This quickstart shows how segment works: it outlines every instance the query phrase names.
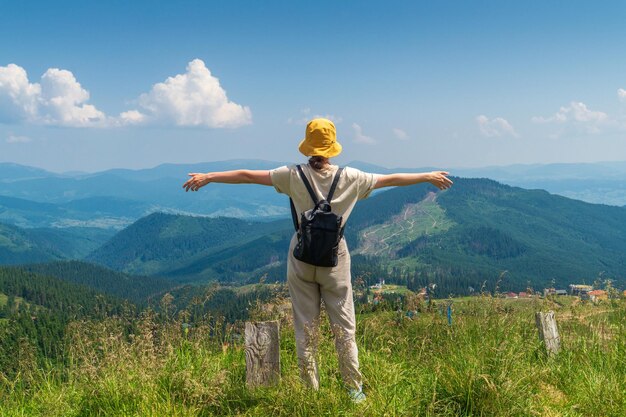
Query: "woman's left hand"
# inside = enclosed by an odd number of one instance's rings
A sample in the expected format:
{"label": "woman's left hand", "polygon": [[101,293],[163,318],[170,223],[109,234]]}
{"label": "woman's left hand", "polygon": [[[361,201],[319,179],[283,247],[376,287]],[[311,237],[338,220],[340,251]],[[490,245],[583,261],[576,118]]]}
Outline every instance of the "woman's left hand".
{"label": "woman's left hand", "polygon": [[198,191],[202,187],[210,182],[207,174],[199,173],[189,173],[190,179],[185,182],[183,186],[186,192],[190,190],[193,191]]}
{"label": "woman's left hand", "polygon": [[429,173],[429,177],[428,182],[429,182],[441,190],[445,190],[451,187],[453,183],[448,177],[449,173],[445,171],[433,171]]}

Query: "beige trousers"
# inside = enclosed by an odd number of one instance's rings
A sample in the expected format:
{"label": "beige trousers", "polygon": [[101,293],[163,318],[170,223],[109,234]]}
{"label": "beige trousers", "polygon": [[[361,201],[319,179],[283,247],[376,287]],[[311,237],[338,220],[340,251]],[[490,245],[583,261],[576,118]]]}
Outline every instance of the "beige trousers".
{"label": "beige trousers", "polygon": [[288,284],[293,310],[297,352],[301,378],[313,389],[319,389],[319,377],[316,359],[321,300],[323,300],[335,338],[335,345],[338,356],[341,375],[347,387],[359,389],[362,383],[362,377],[359,371],[358,352],[355,339],[356,323],[351,282],[350,257],[345,239],[341,240],[339,248],[339,261],[337,267],[318,267],[299,261],[293,257],[293,249],[298,241],[295,233],[290,245],[287,268]]}

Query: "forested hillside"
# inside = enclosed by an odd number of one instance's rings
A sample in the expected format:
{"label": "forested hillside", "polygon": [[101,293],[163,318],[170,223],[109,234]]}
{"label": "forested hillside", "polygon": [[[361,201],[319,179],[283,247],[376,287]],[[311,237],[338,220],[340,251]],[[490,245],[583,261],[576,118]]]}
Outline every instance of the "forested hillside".
{"label": "forested hillside", "polygon": [[22,228],[7,224],[0,223],[0,264],[19,264],[64,259],[78,259],[82,258],[104,243],[112,236],[113,231],[99,228],[79,227],[57,228]]}
{"label": "forested hillside", "polygon": [[142,317],[152,317],[155,321],[171,319],[177,317],[184,319],[189,327],[198,323],[209,323],[217,329],[222,329],[238,320],[245,320],[258,304],[279,297],[284,297],[283,288],[264,285],[253,286],[245,290],[216,286],[173,286],[170,282],[148,277],[133,277],[80,262],[55,262],[57,263],[14,267],[0,267],[0,368],[4,375],[16,376],[21,364],[15,352],[42,367],[52,363],[67,364],[69,353],[65,347],[68,324],[73,322],[79,326],[84,321],[95,322],[113,317],[126,322],[122,337],[137,331],[137,321]]}
{"label": "forested hillside", "polygon": [[[626,267],[626,210],[618,207],[590,204],[557,196],[538,190],[529,190],[503,185],[491,180],[455,178],[455,186],[443,193],[426,184],[389,189],[359,203],[348,222],[346,237],[353,254],[353,273],[372,283],[385,278],[416,289],[435,282],[442,294],[462,294],[477,290],[486,283],[491,290],[502,277],[501,287],[520,291],[529,286],[564,285],[576,281],[593,282],[601,272],[623,284]],[[283,280],[285,275],[285,258],[292,229],[289,220],[271,223],[252,223],[226,218],[208,218],[155,214],[142,219],[120,233],[90,256],[91,260],[128,273],[159,274],[187,282],[217,280],[224,282],[255,282],[265,274],[270,281]]]}
{"label": "forested hillside", "polygon": [[[211,278],[217,278],[230,272],[253,269],[259,265],[266,265],[274,261],[274,252],[265,252],[269,243],[277,238],[273,234],[280,236],[283,231],[292,227],[288,221],[262,222],[252,222],[230,218],[213,218],[173,215],[155,213],[140,220],[119,233],[103,246],[90,255],[87,259],[124,272],[135,274],[161,274],[177,276],[193,274]],[[245,246],[257,240],[256,249],[248,250]],[[214,265],[220,272],[211,271]]]}
{"label": "forested hillside", "polygon": [[46,241],[38,238],[32,231],[22,229],[15,226],[0,223],[0,264],[17,264],[31,262],[39,262],[63,258],[63,254],[57,249],[46,244]]}
{"label": "forested hillside", "polygon": [[[449,190],[428,195],[435,190],[429,185],[396,188],[377,195],[359,204],[350,220],[352,229],[349,235],[358,250],[376,243],[375,238],[378,234],[378,256],[370,262],[386,265],[391,277],[413,287],[432,281],[455,293],[467,292],[470,286],[477,290],[484,280],[493,285],[505,270],[503,285],[511,289],[523,290],[528,285],[540,286],[552,284],[565,285],[574,281],[592,282],[602,273],[624,283],[626,267],[626,210],[619,207],[590,204],[553,195],[541,190],[526,190],[501,184],[491,180],[455,178],[455,185]],[[414,223],[415,229],[402,231],[401,237],[411,234],[415,238],[406,244],[400,237],[392,237],[393,227],[389,222],[396,215],[395,223]],[[408,213],[414,217],[398,218],[401,213]],[[421,223],[424,218],[430,218],[432,222]]]}
{"label": "forested hillside", "polygon": [[48,263],[32,264],[20,266],[22,270],[53,277],[75,284],[83,285],[102,293],[121,298],[125,298],[137,304],[145,304],[149,298],[177,286],[170,280],[158,277],[134,276],[108,269],[98,265],[79,261],[57,261]]}
{"label": "forested hillside", "polygon": [[[541,190],[529,190],[503,185],[491,180],[455,178],[455,186],[443,193],[426,184],[382,191],[358,203],[348,222],[346,236],[353,255],[353,274],[372,284],[382,277],[416,289],[435,282],[442,294],[462,294],[477,290],[485,283],[492,290],[500,277],[504,288],[521,291],[528,286],[565,285],[574,281],[591,283],[601,274],[623,284],[626,267],[626,209],[619,207],[590,204],[553,195]],[[0,223],[0,264],[28,264],[82,258],[126,274],[165,277],[180,283],[202,283],[217,281],[239,284],[257,282],[263,277],[270,282],[284,280],[288,244],[293,232],[290,220],[254,222],[222,217],[213,218],[154,213],[140,219],[111,237],[114,230],[99,227],[23,228]],[[147,209],[145,205],[118,198],[95,197],[54,204],[41,204],[13,198],[0,197],[0,204],[13,208],[3,213],[21,213],[32,222],[45,222],[68,213],[96,213],[103,219],[122,216],[130,210],[136,215]],[[101,291],[137,300],[144,298],[153,284],[155,292],[167,289],[169,284],[158,280],[150,282],[138,277],[133,290],[124,289],[124,284],[106,289],[110,282],[125,283],[128,278],[109,276],[97,286],[99,272],[85,273],[78,263],[68,269],[57,264],[37,270],[77,282],[90,275],[90,285]],[[171,166],[159,170],[110,172],[122,180],[151,181],[178,168]],[[82,272],[78,276],[69,271],[74,267]]]}
{"label": "forested hillside", "polygon": [[[5,321],[0,323],[0,369],[10,376],[20,365],[15,355],[19,352],[23,355],[29,355],[41,359],[46,358],[53,361],[64,360],[64,348],[62,344],[67,325],[70,321],[85,318],[103,318],[112,314],[121,314],[125,311],[135,309],[120,299],[101,294],[85,286],[70,283],[53,277],[32,273],[16,267],[0,267],[0,292],[6,296],[6,302],[0,303],[0,318]],[[24,350],[24,346],[34,349],[34,352]]]}

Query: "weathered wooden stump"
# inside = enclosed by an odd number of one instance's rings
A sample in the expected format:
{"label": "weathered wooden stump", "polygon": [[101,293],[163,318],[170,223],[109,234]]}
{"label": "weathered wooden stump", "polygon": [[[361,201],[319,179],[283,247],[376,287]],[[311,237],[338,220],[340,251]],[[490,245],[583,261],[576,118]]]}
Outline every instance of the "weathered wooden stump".
{"label": "weathered wooden stump", "polygon": [[556,355],[560,349],[560,338],[554,313],[552,310],[546,313],[538,312],[536,314],[536,323],[539,333],[539,338],[544,342],[548,355]]}
{"label": "weathered wooden stump", "polygon": [[279,321],[269,321],[267,322],[245,322],[245,329],[246,378],[246,383],[249,388],[253,388],[259,386],[268,386],[278,383],[280,379]]}

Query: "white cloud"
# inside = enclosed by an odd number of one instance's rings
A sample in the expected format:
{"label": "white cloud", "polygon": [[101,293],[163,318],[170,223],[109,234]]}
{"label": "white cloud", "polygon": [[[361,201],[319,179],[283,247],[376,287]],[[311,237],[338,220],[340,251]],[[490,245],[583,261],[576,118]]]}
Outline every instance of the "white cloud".
{"label": "white cloud", "polygon": [[620,87],[617,91],[618,97],[621,101],[626,101],[626,90],[621,88]]}
{"label": "white cloud", "polygon": [[118,119],[120,124],[124,125],[131,124],[138,124],[143,123],[146,119],[145,115],[136,110],[129,110],[131,111],[122,112]]}
{"label": "white cloud", "polygon": [[589,133],[600,133],[601,127],[611,122],[608,116],[605,112],[590,110],[583,102],[572,102],[567,106],[563,106],[554,115],[547,117],[535,116],[530,120],[535,123],[551,123],[559,125],[563,125],[570,124]]}
{"label": "white cloud", "polygon": [[403,130],[399,128],[393,128],[392,131],[396,138],[402,140],[407,140],[408,138],[408,137],[407,133]]}
{"label": "white cloud", "polygon": [[343,120],[341,116],[337,116],[332,114],[315,114],[309,118],[309,122],[311,119],[320,118],[325,118],[330,120],[334,123],[341,123]]}
{"label": "white cloud", "polygon": [[8,143],[25,143],[32,142],[30,138],[26,136],[22,136],[10,134],[9,135],[6,139],[7,144]]}
{"label": "white cloud", "polygon": [[70,71],[51,68],[41,77],[40,117],[44,124],[49,124],[78,127],[104,123],[106,120],[106,115],[94,106],[89,104],[84,103],[89,100],[89,92],[81,87],[81,86]]}
{"label": "white cloud", "polygon": [[39,83],[31,83],[24,68],[14,64],[0,68],[0,122],[19,123],[73,127],[110,127],[147,124],[209,127],[213,128],[236,127],[251,123],[251,112],[249,108],[235,103],[229,100],[218,79],[212,75],[201,59],[195,59],[188,64],[186,73],[167,78],[164,82],[155,84],[149,92],[141,95],[138,100],[140,109],[133,109],[123,112],[117,117],[108,116],[93,105],[87,103],[90,96],[88,91],[81,86],[71,71],[51,67],[44,73]]}
{"label": "white cloud", "polygon": [[32,119],[37,115],[38,99],[41,93],[41,86],[38,84],[31,84],[28,79],[27,72],[22,68],[12,63],[5,67],[0,67],[0,121],[11,122],[27,119]]}
{"label": "white cloud", "polygon": [[352,123],[352,127],[354,131],[354,142],[358,143],[369,144],[374,144],[375,140],[372,138],[363,134],[363,132],[361,126],[356,123]]}
{"label": "white cloud", "polygon": [[0,121],[11,122],[23,122],[37,124],[78,127],[82,127],[98,125],[102,126],[106,121],[105,114],[92,105],[86,103],[89,98],[89,92],[83,88],[70,71],[53,68],[48,69],[41,78],[41,83],[30,83],[25,69],[13,63],[5,67],[0,67]]}
{"label": "white cloud", "polygon": [[480,131],[483,136],[490,137],[495,137],[508,136],[519,137],[519,136],[512,126],[506,119],[499,117],[490,120],[486,115],[480,115],[475,118],[480,130]]}
{"label": "white cloud", "polygon": [[311,108],[305,108],[300,111],[301,115],[297,117],[291,117],[287,119],[287,124],[305,125],[311,120],[317,118],[325,118],[330,120],[335,123],[339,123],[343,121],[342,117],[331,114],[315,114],[311,115]]}
{"label": "white cloud", "polygon": [[548,117],[533,117],[531,121],[541,123],[548,123],[552,122],[559,123],[564,123],[569,121],[584,122],[601,122],[605,121],[609,118],[606,113],[599,111],[595,111],[589,110],[585,104],[581,102],[571,102],[568,106],[564,106],[559,109],[559,111],[552,116]]}
{"label": "white cloud", "polygon": [[120,123],[125,124],[137,124],[141,123],[160,124],[172,124],[178,126],[199,126],[215,128],[232,128],[250,124],[253,119],[249,108],[230,101],[220,84],[218,78],[214,77],[201,59],[195,59],[188,64],[186,73],[169,77],[163,82],[155,84],[149,93],[142,94],[139,98],[139,105],[142,110],[131,110],[120,115]]}

